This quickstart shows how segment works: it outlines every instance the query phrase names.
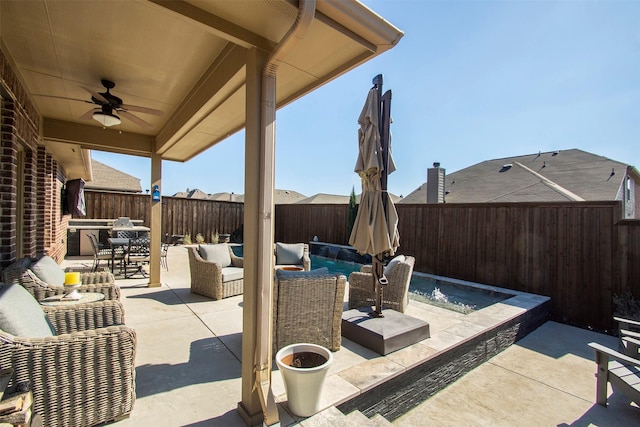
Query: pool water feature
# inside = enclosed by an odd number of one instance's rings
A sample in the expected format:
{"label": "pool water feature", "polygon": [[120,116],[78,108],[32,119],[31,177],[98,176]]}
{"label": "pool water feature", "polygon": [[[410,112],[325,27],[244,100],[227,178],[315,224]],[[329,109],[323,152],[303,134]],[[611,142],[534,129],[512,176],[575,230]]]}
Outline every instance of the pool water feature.
{"label": "pool water feature", "polygon": [[[469,282],[421,273],[414,272],[409,287],[409,298],[415,300],[466,314],[479,310],[514,296],[494,287],[476,284]],[[310,255],[311,261],[311,269],[326,267],[333,273],[344,274],[347,278],[353,272],[360,271],[362,264],[336,259],[331,259],[315,255]]]}
{"label": "pool water feature", "polygon": [[409,287],[410,298],[419,301],[456,311],[461,312],[465,314],[482,309],[499,302],[512,297],[513,295],[497,290],[497,288],[486,286],[478,286],[472,283],[463,281],[418,273],[414,273]]}

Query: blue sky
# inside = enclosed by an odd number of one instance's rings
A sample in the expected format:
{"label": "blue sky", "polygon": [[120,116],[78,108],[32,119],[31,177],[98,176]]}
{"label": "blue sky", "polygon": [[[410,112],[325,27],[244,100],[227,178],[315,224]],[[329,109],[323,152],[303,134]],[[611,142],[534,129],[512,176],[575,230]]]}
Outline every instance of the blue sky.
{"label": "blue sky", "polygon": [[[353,170],[357,154],[357,120],[374,75],[384,75],[384,90],[392,89],[393,153],[398,170],[389,177],[389,190],[396,195],[407,195],[426,181],[426,171],[436,160],[450,173],[485,160],[562,149],[577,148],[640,167],[640,1],[438,1],[366,0],[362,2],[406,33],[394,48],[277,112],[276,188],[293,190],[308,196],[320,193],[349,195],[353,186],[359,194],[361,182]],[[244,193],[244,132],[239,132],[188,162],[163,162],[163,195],[198,188],[207,193],[227,192]],[[143,190],[149,188],[150,159],[92,151],[92,158],[140,178]]]}

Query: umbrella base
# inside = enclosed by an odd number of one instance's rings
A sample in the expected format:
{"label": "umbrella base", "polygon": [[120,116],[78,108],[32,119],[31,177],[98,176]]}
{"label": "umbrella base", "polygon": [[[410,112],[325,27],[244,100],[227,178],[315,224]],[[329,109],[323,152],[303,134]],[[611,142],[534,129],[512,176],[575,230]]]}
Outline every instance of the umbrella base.
{"label": "umbrella base", "polygon": [[342,312],[342,336],[350,340],[374,351],[381,355],[385,355],[430,337],[430,330],[427,322],[409,316],[391,309],[383,310],[383,317],[376,318],[369,315],[374,310],[370,307],[366,307]]}

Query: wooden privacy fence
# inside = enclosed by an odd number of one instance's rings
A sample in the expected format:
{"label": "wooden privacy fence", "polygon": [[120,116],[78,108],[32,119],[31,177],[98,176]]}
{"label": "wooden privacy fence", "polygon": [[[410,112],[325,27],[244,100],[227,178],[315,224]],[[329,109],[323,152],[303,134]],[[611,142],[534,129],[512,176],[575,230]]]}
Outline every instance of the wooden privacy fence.
{"label": "wooden privacy fence", "polygon": [[[478,204],[396,205],[399,217],[400,246],[399,252],[417,258],[414,270],[552,297],[552,318],[557,321],[603,330],[612,330],[613,297],[629,290],[636,298],[640,298],[640,220],[622,220],[622,204],[611,202]],[[342,205],[282,205],[276,207],[276,238],[283,241],[307,241],[316,235],[324,242],[347,244],[348,238],[346,227],[347,207]]]}
{"label": "wooden privacy fence", "polygon": [[[244,210],[244,204],[231,202],[167,197],[162,196],[162,235],[181,235],[190,234],[193,241],[198,233],[202,234],[206,242],[210,242],[212,234],[216,232],[241,235]],[[150,196],[134,194],[90,191],[85,191],[85,200],[87,213],[85,218],[106,219],[114,219],[122,216],[142,220],[145,226],[150,226],[149,206]]]}
{"label": "wooden privacy fence", "polygon": [[[622,220],[622,204],[613,202],[598,202],[478,204],[397,205],[401,246],[398,252],[416,257],[415,270],[552,297],[552,318],[557,321],[603,330],[612,330],[613,297],[629,290],[636,298],[640,298],[640,220]],[[243,203],[162,197],[162,234],[202,234],[208,242],[212,232],[241,234],[243,219]],[[309,242],[316,235],[321,242],[348,244],[349,233],[347,229],[348,205],[276,205],[275,212],[275,240],[286,242]],[[142,220],[149,226],[148,209],[150,196],[86,191],[87,218],[116,218],[123,215]]]}

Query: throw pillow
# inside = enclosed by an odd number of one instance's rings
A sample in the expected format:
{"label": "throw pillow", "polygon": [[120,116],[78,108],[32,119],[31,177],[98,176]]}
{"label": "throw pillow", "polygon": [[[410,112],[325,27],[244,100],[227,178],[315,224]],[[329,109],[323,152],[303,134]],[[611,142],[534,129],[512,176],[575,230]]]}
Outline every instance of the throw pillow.
{"label": "throw pillow", "polygon": [[30,269],[40,280],[50,285],[63,286],[65,279],[65,272],[51,257],[44,255],[37,262],[31,265]]}
{"label": "throw pillow", "polygon": [[390,261],[384,269],[384,274],[385,276],[391,273],[391,272],[395,267],[397,264],[405,261],[405,256],[403,255],[398,255]]}
{"label": "throw pillow", "polygon": [[276,265],[291,265],[302,264],[302,260],[304,253],[304,243],[294,243],[290,244],[286,243],[282,243],[276,242]]}
{"label": "throw pillow", "polygon": [[19,283],[0,286],[0,329],[15,336],[28,337],[32,338],[41,337],[50,337],[56,335],[55,331],[45,314],[42,308],[32,295],[23,287]]}
{"label": "throw pillow", "polygon": [[207,261],[212,262],[219,264],[222,268],[227,267],[231,265],[231,258],[228,246],[225,242],[220,244],[202,245],[199,246],[199,251],[200,255],[203,259]]}

